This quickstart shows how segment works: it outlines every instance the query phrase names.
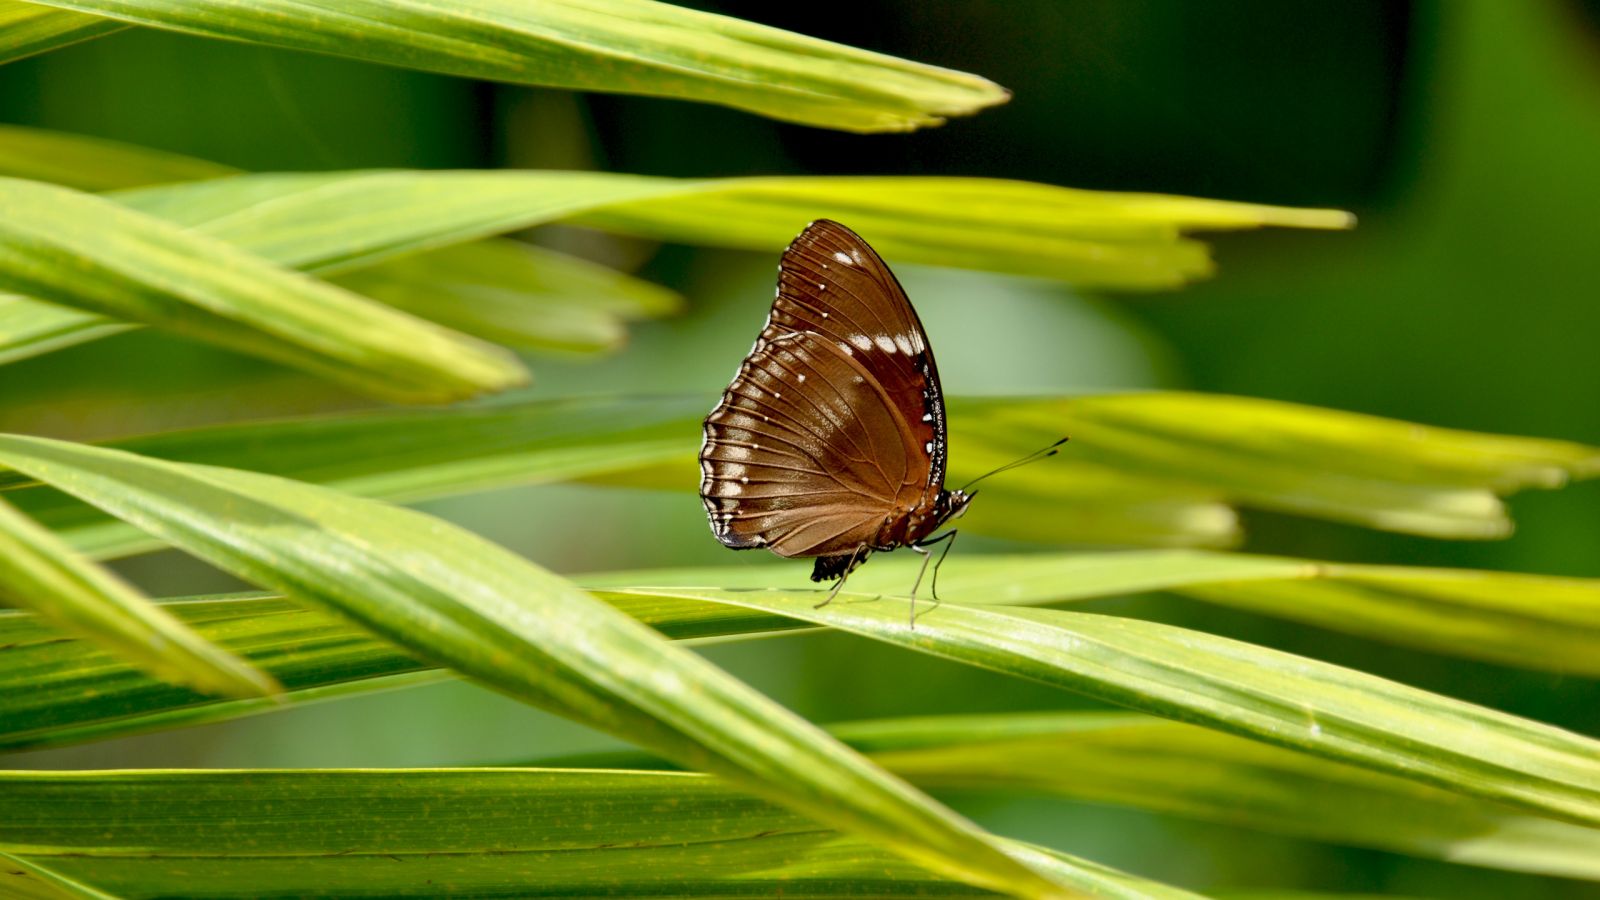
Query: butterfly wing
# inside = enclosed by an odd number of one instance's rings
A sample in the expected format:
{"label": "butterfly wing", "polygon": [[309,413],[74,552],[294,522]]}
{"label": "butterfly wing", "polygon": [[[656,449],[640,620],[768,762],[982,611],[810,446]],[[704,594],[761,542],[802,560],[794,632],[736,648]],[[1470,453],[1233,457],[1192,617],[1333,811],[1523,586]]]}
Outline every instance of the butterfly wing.
{"label": "butterfly wing", "polygon": [[885,388],[859,360],[841,350],[833,339],[799,331],[760,341],[704,424],[701,494],[714,533],[723,544],[740,549],[764,546],[786,557],[847,554],[872,541],[886,522],[909,507],[921,493],[926,473],[915,452],[921,448]]}

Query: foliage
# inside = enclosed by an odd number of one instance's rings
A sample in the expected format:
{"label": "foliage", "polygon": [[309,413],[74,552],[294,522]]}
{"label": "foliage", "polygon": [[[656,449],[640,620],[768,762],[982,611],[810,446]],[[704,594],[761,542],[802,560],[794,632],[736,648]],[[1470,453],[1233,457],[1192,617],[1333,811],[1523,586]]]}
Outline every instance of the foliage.
{"label": "foliage", "polygon": [[[1512,527],[1502,497],[1600,474],[1600,450],[1572,442],[1474,433],[1266,400],[1173,391],[951,399],[953,481],[965,480],[1069,433],[1070,453],[986,486],[964,527],[1014,552],[974,554],[943,575],[940,602],[903,596],[913,561],[876,560],[829,606],[772,567],[729,564],[563,577],[439,517],[397,505],[555,482],[686,490],[706,398],[653,394],[459,402],[518,388],[530,378],[521,351],[596,354],[621,349],[629,323],[681,310],[673,290],[515,237],[515,232],[560,222],[633,238],[775,252],[809,218],[838,216],[866,233],[887,258],[1127,290],[1174,288],[1213,272],[1198,231],[1349,228],[1345,212],[1075,189],[1013,180],[909,176],[677,178],[589,171],[367,170],[250,173],[162,151],[43,130],[3,127],[0,146],[0,367],[65,350],[114,358],[113,336],[145,327],[265,360],[391,403],[458,405],[229,422],[92,443],[0,434],[0,598],[19,609],[0,613],[0,750],[56,747],[463,677],[648,750],[576,759],[531,752],[511,766],[445,769],[0,772],[0,889],[21,896],[871,896],[1190,897],[1186,891],[982,830],[924,790],[1059,796],[1506,870],[1600,881],[1600,744],[1586,736],[1342,665],[1130,615],[1055,607],[1158,591],[1456,657],[1585,678],[1600,674],[1600,585],[1593,580],[1176,549],[1084,550],[1084,544],[1155,548],[1235,545],[1252,509],[1436,539],[1501,539]],[[847,131],[915,130],[1007,99],[986,79],[647,0],[293,3],[0,2],[0,62],[138,25],[484,79],[694,100]],[[820,728],[679,644],[747,641],[800,630],[837,632],[1138,711],[901,718]],[[152,602],[103,563],[163,547],[178,548],[266,591]]]}

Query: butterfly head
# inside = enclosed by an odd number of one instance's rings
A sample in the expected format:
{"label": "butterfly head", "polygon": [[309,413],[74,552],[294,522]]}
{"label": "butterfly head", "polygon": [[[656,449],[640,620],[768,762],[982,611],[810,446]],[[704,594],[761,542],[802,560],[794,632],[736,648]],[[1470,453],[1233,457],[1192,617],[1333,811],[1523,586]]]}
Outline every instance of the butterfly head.
{"label": "butterfly head", "polygon": [[960,489],[942,491],[936,500],[935,521],[939,524],[961,517],[977,492],[968,493]]}

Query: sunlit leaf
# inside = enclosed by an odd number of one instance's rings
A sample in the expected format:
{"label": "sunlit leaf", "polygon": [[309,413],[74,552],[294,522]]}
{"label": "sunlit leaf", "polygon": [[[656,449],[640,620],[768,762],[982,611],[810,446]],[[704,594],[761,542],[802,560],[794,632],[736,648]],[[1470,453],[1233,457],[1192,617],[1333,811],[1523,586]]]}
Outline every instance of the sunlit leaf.
{"label": "sunlit leaf", "polygon": [[[892,855],[878,844],[840,834],[702,775],[654,772],[511,769],[416,769],[412,770],[65,773],[0,773],[0,846],[134,896],[193,897],[325,896],[782,897],[992,897],[996,895],[943,880]],[[1067,856],[1012,842],[999,842],[1005,852],[1083,896],[1188,899],[1194,895]]]}
{"label": "sunlit leaf", "polygon": [[287,480],[244,471],[167,463],[126,453],[37,438],[0,435],[0,462],[101,506],[247,580],[339,612],[417,654],[510,694],[650,747],[693,768],[718,773],[818,820],[875,839],[899,854],[965,881],[1027,896],[1064,896],[1053,880],[1005,856],[985,833],[871,764],[787,710],[630,618],[512,553],[441,520]]}
{"label": "sunlit leaf", "polygon": [[72,632],[86,635],[161,679],[191,686],[203,692],[239,696],[259,696],[272,693],[278,687],[272,679],[234,655],[210,643],[108,571],[83,558],[53,535],[0,499],[0,602],[34,610]]}
{"label": "sunlit leaf", "polygon": [[[0,175],[48,182],[84,191],[102,191],[195,180],[239,174],[239,169],[193,157],[86,135],[21,126],[0,124]],[[74,13],[31,4],[8,3],[0,6],[0,20],[14,7],[25,6],[37,17],[70,19],[85,18]],[[90,19],[102,25],[107,20]],[[0,34],[7,31],[0,23]]]}
{"label": "sunlit leaf", "polygon": [[1402,685],[1366,673],[1199,632],[1141,620],[1049,609],[945,603],[919,617],[914,628],[908,627],[909,608],[904,599],[853,594],[817,610],[816,592],[662,587],[615,591],[727,603],[843,630],[986,669],[1062,687],[1112,703],[1232,733],[1588,825],[1600,824],[1600,742],[1571,732]]}
{"label": "sunlit leaf", "polygon": [[[1295,560],[1202,554],[1105,554],[1038,558],[974,557],[946,566],[943,605],[924,611],[914,632],[906,628],[907,606],[892,595],[905,589],[914,570],[891,557],[863,569],[836,603],[817,611],[818,590],[780,590],[803,576],[780,568],[679,570],[588,577],[581,581],[622,610],[676,638],[766,632],[785,626],[773,616],[847,630],[1000,672],[1070,688],[1102,699],[1471,794],[1585,821],[1596,821],[1600,793],[1600,742],[1327,664],[1155,623],[1019,606],[1198,584],[1278,580],[1290,587],[1317,569]],[[89,738],[260,711],[260,704],[215,702],[151,684],[135,672],[110,670],[94,653],[49,642],[50,633],[22,620],[0,618],[0,636],[15,649],[0,655],[0,685],[34,679],[34,693],[6,692],[1,721],[16,723],[0,746],[28,746]],[[326,691],[351,680],[422,670],[422,664],[349,628],[269,598],[172,605],[205,635],[264,665],[292,688]],[[1445,573],[1433,583],[1441,599],[1463,573]],[[1517,576],[1499,575],[1518,604]],[[1476,600],[1474,587],[1462,605],[1464,616]],[[741,619],[718,607],[743,608]]]}
{"label": "sunlit leaf", "polygon": [[519,348],[587,352],[615,350],[625,342],[627,321],[667,314],[682,309],[682,298],[668,289],[565,254],[514,241],[489,239],[403,257],[335,278],[335,284],[459,331]]}
{"label": "sunlit leaf", "polygon": [[[1375,848],[1465,864],[1600,881],[1600,830],[1530,815],[1419,784],[1190,725],[1130,713],[1068,712],[933,716],[830,725],[832,733],[919,786],[939,793],[1000,793],[1017,796],[1053,795],[1073,800],[1132,807],[1318,841]],[[667,764],[646,754],[622,751],[535,760],[528,765],[656,769]]]}
{"label": "sunlit leaf", "polygon": [[95,16],[18,0],[0,0],[0,64],[9,62],[124,29],[125,24]]}
{"label": "sunlit leaf", "polygon": [[0,178],[0,289],[77,307],[86,311],[150,324],[311,371],[380,396],[413,401],[458,399],[523,383],[526,371],[505,351],[382,306],[312,278],[284,270],[228,244],[136,212],[94,196],[36,182]]}
{"label": "sunlit leaf", "polygon": [[[379,259],[554,221],[572,220],[604,228],[693,243],[780,251],[806,223],[819,217],[836,217],[859,229],[890,261],[984,269],[1129,288],[1173,287],[1211,271],[1205,245],[1180,237],[1184,231],[1265,227],[1339,228],[1351,225],[1349,215],[1338,211],[1295,209],[1172,196],[1083,191],[1035,183],[966,178],[886,177],[780,177],[683,180],[611,173],[543,171],[449,172],[385,171],[252,175],[121,192],[116,199],[142,211],[194,227],[286,265],[322,271],[350,269]],[[738,203],[737,214],[721,206]]]}
{"label": "sunlit leaf", "polygon": [[1002,87],[975,75],[904,60],[737,19],[648,0],[584,0],[532,5],[506,0],[460,0],[447,4],[425,0],[343,3],[260,0],[244,6],[215,0],[48,0],[50,5],[189,34],[323,53],[479,79],[573,89],[679,98],[729,106],[788,121],[858,132],[910,131],[1003,102],[1010,96]]}
{"label": "sunlit leaf", "polygon": [[[960,524],[973,532],[1058,544],[1216,545],[1237,538],[1231,503],[1293,511],[1441,537],[1500,534],[1509,525],[1497,494],[1594,474],[1598,451],[1579,444],[1430,428],[1393,420],[1247,398],[1156,392],[1038,399],[952,398],[950,484],[957,485],[1067,433],[1075,437],[1060,456],[989,481]],[[694,454],[709,398],[649,397],[504,403],[481,408],[335,416],[223,426],[120,441],[114,445],[156,457],[257,470],[330,485],[368,496],[403,502],[487,489],[583,477],[630,485],[686,490],[699,483]],[[44,492],[22,491],[15,502],[88,553],[113,557],[154,547],[150,539]],[[1223,415],[1250,419],[1252,424],[1220,436],[1195,435],[1196,422]],[[1342,498],[1337,491],[1354,484],[1361,490]],[[0,488],[18,483],[0,472]],[[1134,442],[1127,434],[1160,433]]]}

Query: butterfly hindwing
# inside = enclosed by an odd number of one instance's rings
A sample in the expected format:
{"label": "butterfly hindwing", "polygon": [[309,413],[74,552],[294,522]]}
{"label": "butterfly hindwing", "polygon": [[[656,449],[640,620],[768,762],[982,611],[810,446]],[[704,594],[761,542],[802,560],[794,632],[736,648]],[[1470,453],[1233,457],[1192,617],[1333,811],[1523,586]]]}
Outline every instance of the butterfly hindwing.
{"label": "butterfly hindwing", "polygon": [[824,556],[850,552],[871,540],[891,517],[921,497],[926,469],[915,463],[918,435],[911,433],[885,388],[856,358],[843,352],[831,338],[810,332],[785,333],[759,343],[705,423],[701,493],[714,532],[725,545],[738,548],[767,547],[784,556]]}

